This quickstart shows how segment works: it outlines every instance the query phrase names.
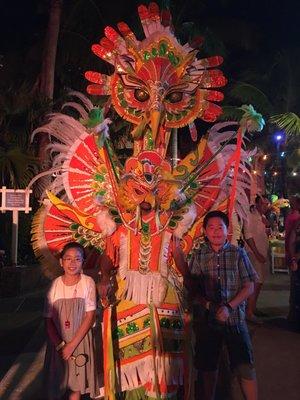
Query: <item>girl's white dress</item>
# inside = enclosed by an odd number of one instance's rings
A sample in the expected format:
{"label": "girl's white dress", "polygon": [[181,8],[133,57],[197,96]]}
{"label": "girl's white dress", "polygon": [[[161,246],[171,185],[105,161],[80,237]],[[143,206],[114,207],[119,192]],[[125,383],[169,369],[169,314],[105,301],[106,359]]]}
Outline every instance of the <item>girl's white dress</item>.
{"label": "girl's white dress", "polygon": [[[94,339],[91,328],[73,353],[75,357],[80,354],[86,355],[87,363],[83,366],[77,366],[73,358],[65,362],[56,350],[55,347],[48,338],[45,360],[45,390],[48,398],[53,399],[58,399],[63,396],[68,388],[74,391],[80,391],[82,394],[89,393],[92,398],[96,397],[99,393],[99,383],[94,352],[95,346]],[[96,309],[96,292],[94,280],[88,276],[81,274],[81,278],[76,285],[68,286],[63,283],[62,277],[59,277],[54,280],[48,293],[45,304],[44,317],[51,318],[59,334],[64,341],[69,342],[72,338],[81,324],[86,312],[91,311]]]}

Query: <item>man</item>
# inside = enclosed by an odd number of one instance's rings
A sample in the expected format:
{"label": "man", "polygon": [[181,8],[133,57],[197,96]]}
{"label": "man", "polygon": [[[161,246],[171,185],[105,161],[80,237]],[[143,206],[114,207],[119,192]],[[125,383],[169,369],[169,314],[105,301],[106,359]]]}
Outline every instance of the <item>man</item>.
{"label": "man", "polygon": [[193,298],[207,311],[203,327],[199,331],[198,345],[200,368],[203,374],[204,390],[204,400],[214,400],[218,371],[218,365],[223,343],[227,345],[231,367],[237,374],[244,396],[248,400],[257,400],[257,388],[251,343],[245,319],[245,301],[253,293],[256,274],[244,249],[231,245],[227,240],[229,221],[227,215],[219,211],[212,211],[205,216],[203,224],[205,234],[208,242],[202,245],[192,257],[189,268],[182,261],[178,245],[173,254],[177,266],[185,277],[185,283]]}
{"label": "man", "polygon": [[255,284],[254,293],[249,297],[247,307],[247,320],[254,323],[262,323],[257,317],[264,315],[256,309],[257,301],[259,295],[264,282],[269,272],[269,265],[268,261],[269,255],[269,241],[267,231],[269,228],[265,215],[270,205],[270,203],[266,196],[257,195],[255,199],[255,205],[249,214],[248,220],[244,227],[244,237],[247,244],[246,250],[248,251],[251,262],[258,276],[258,280]]}

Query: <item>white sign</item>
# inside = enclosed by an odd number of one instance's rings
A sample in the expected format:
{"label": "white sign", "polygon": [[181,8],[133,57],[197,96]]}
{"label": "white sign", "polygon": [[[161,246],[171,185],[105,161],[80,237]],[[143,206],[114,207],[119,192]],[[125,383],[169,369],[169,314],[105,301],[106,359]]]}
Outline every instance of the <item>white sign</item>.
{"label": "white sign", "polygon": [[29,207],[29,203],[30,193],[32,193],[32,190],[24,189],[8,189],[4,186],[1,187],[0,192],[2,195],[0,211],[4,213],[7,211],[12,211],[13,216],[12,225],[12,248],[11,252],[13,265],[17,266],[18,254],[18,235],[19,217],[18,215],[19,211],[25,211],[25,213],[29,213],[31,211],[31,207]]}
{"label": "white sign", "polygon": [[4,185],[0,190],[2,197],[0,211],[4,212],[7,211],[15,211],[13,210],[21,211],[25,211],[25,213],[30,213],[28,212],[32,210],[29,206],[30,193],[32,193],[32,190],[24,189],[7,189]]}

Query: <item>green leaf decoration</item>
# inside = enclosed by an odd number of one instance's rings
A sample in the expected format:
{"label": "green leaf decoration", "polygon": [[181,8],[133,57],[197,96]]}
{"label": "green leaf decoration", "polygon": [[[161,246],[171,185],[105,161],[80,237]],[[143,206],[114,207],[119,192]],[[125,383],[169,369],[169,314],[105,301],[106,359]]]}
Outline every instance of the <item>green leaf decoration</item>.
{"label": "green leaf decoration", "polygon": [[244,128],[249,132],[260,132],[264,128],[265,122],[265,121],[260,113],[256,112],[253,106],[251,105],[243,105],[239,108],[244,112],[242,119],[240,121],[240,125]]}
{"label": "green leaf decoration", "polygon": [[104,110],[97,107],[95,108],[93,108],[89,113],[88,119],[86,120],[81,120],[81,123],[85,126],[89,128],[92,128],[100,124],[104,119],[104,118],[103,114]]}
{"label": "green leaf decoration", "polygon": [[119,214],[118,210],[116,209],[111,209],[109,210],[111,215],[114,216],[118,216]]}
{"label": "green leaf decoration", "polygon": [[169,223],[169,227],[171,228],[175,228],[177,225],[177,224],[172,218]]}
{"label": "green leaf decoration", "polygon": [[70,226],[70,229],[73,230],[77,230],[79,226],[80,225],[76,223],[72,223]]}
{"label": "green leaf decoration", "polygon": [[125,397],[124,400],[141,400],[146,398],[145,391],[146,390],[142,387],[129,391],[126,391]]}
{"label": "green leaf decoration", "polygon": [[103,175],[101,174],[95,174],[95,180],[100,181],[98,182],[103,182],[105,180]]}

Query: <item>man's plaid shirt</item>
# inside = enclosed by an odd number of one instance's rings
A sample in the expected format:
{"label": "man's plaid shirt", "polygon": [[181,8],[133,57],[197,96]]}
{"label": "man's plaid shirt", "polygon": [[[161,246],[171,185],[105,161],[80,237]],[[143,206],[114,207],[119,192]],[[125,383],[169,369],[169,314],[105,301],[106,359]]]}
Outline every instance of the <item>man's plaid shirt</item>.
{"label": "man's plaid shirt", "polygon": [[[214,310],[220,305],[228,302],[234,298],[241,289],[244,283],[249,282],[256,282],[257,275],[251,264],[246,252],[243,248],[237,247],[226,242],[222,248],[217,253],[212,249],[209,243],[202,244],[199,249],[195,251],[189,264],[192,279],[196,279],[199,283],[200,295],[216,306],[210,308],[210,317],[214,319]],[[231,312],[225,325],[239,325],[245,321],[245,302],[242,302],[236,309]]]}

